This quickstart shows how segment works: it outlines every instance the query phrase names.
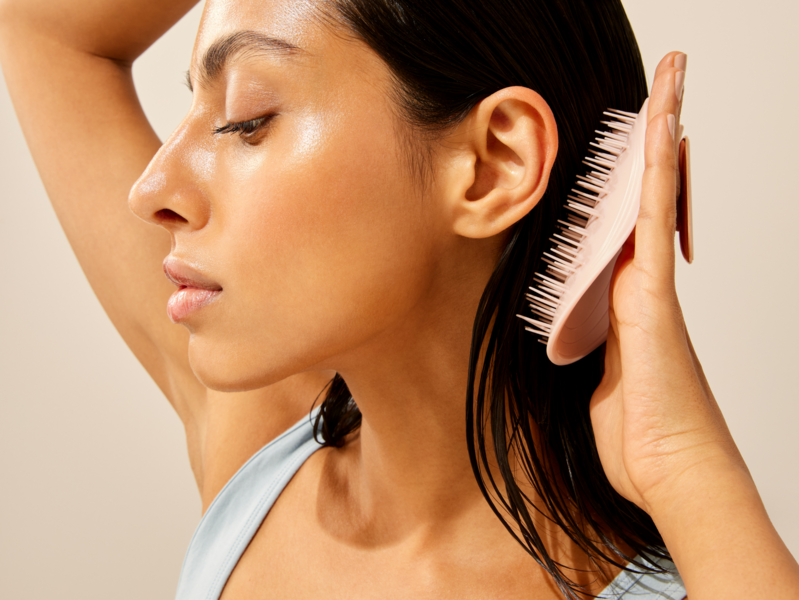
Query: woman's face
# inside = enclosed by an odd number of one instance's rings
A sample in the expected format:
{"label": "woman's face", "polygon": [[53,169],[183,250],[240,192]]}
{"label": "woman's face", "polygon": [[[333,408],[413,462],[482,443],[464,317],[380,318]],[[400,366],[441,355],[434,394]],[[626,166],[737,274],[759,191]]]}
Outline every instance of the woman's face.
{"label": "woman's face", "polygon": [[[325,368],[341,369],[356,352],[399,328],[423,304],[436,274],[436,264],[449,238],[440,205],[426,196],[406,164],[396,113],[389,96],[390,82],[387,66],[364,44],[347,39],[319,21],[314,3],[292,0],[234,2],[208,1],[192,59],[193,104],[188,115],[157,154],[131,193],[131,208],[140,216],[163,226],[172,234],[172,251],[165,264],[174,278],[219,291],[183,290],[170,303],[171,317],[190,330],[189,359],[197,375],[210,388],[241,391],[266,385],[298,371]],[[249,122],[241,132],[228,124]]]}

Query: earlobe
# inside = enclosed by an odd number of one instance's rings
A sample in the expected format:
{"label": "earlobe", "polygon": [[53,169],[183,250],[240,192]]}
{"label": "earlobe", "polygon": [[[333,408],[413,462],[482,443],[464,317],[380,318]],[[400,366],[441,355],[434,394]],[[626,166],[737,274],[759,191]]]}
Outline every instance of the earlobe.
{"label": "earlobe", "polygon": [[488,97],[475,107],[455,133],[464,153],[451,171],[449,195],[451,203],[453,231],[459,235],[472,238],[485,238],[494,236],[509,228],[533,209],[545,192],[557,152],[558,140],[556,123],[549,107],[540,95],[528,88],[514,87],[503,89]]}

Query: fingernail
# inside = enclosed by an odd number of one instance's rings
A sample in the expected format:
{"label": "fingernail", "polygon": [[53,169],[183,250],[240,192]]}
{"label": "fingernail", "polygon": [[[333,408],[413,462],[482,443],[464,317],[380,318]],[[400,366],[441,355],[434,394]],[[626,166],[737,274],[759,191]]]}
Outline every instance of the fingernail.
{"label": "fingernail", "polygon": [[672,114],[668,114],[667,117],[668,128],[673,139],[677,139],[675,137],[675,128],[676,120],[674,115]]}
{"label": "fingernail", "polygon": [[685,78],[685,71],[678,71],[675,76],[675,91],[678,103],[682,100]]}
{"label": "fingernail", "polygon": [[687,54],[683,53],[678,53],[674,58],[674,67],[683,71],[686,71],[687,65]]}

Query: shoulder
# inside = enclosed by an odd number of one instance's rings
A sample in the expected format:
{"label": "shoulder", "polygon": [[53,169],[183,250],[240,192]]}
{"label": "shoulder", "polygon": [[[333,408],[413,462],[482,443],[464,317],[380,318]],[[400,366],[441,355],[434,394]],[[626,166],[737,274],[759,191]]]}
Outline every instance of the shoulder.
{"label": "shoulder", "polygon": [[210,504],[197,527],[186,554],[178,585],[177,598],[219,598],[231,575],[256,534],[260,531],[266,515],[272,512],[275,502],[306,461],[321,448],[314,438],[312,421],[318,410],[305,415],[297,422],[252,455],[224,485]]}

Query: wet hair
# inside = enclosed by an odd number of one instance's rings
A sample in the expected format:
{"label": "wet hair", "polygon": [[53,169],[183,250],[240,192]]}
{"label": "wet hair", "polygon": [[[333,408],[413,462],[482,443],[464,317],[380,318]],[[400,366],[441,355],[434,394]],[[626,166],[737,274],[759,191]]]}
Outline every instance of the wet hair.
{"label": "wet hair", "polygon": [[[624,568],[637,555],[650,561],[669,556],[651,517],[613,490],[600,463],[589,414],[589,402],[604,373],[604,346],[570,366],[554,366],[548,359],[544,348],[515,315],[524,311],[524,296],[563,210],[563,200],[581,169],[582,160],[605,110],[610,107],[637,113],[648,94],[643,66],[637,43],[620,0],[321,0],[341,26],[372,48],[386,63],[393,77],[396,106],[406,123],[419,134],[441,132],[461,122],[482,98],[509,86],[525,86],[538,92],[551,107],[558,125],[559,149],[546,192],[534,210],[515,226],[482,295],[474,321],[464,421],[472,468],[485,498],[511,534],[551,576],[567,599],[586,594],[569,574],[570,568],[552,559],[534,522],[543,516],[561,528],[598,567],[610,564]],[[360,426],[361,416],[344,380],[337,375],[328,387],[314,426],[317,439],[328,446],[339,446]],[[532,505],[516,478],[523,476],[539,495],[539,506]],[[491,463],[498,465],[501,481],[492,477]],[[658,570],[639,561],[635,570]],[[623,550],[624,545],[632,549],[633,557]]]}

